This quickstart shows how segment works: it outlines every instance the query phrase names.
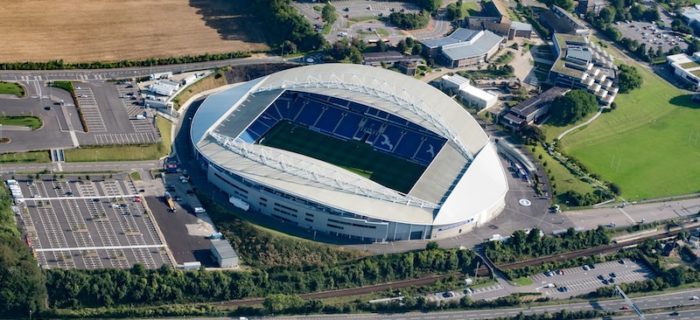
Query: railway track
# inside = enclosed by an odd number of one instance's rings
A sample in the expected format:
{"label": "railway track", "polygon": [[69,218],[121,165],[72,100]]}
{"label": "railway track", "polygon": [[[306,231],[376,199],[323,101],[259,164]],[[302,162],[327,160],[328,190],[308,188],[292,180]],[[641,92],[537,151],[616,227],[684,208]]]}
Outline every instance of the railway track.
{"label": "railway track", "polygon": [[685,228],[679,228],[668,231],[661,231],[647,236],[616,243],[590,248],[553,255],[545,256],[512,263],[498,264],[494,265],[500,270],[508,270],[517,269],[529,266],[542,264],[548,262],[557,262],[585,256],[591,256],[616,251],[630,246],[634,246],[648,239],[661,239],[678,235]]}
{"label": "railway track", "polygon": [[[433,275],[416,279],[411,279],[368,286],[317,292],[309,293],[298,295],[306,300],[319,299],[335,297],[342,297],[360,295],[387,290],[404,288],[414,286],[421,286],[434,283],[443,278],[450,276],[450,274],[444,275]],[[265,298],[249,298],[247,299],[234,300],[219,302],[218,305],[230,307],[231,306],[248,306],[262,304]]]}

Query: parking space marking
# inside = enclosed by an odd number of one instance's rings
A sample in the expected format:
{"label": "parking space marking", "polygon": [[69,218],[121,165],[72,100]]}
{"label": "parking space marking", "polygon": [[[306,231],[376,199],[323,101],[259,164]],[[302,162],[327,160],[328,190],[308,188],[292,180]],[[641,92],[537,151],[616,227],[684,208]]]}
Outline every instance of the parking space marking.
{"label": "parking space marking", "polygon": [[40,252],[46,252],[69,251],[92,250],[102,250],[125,249],[138,249],[157,248],[161,248],[167,246],[159,243],[158,245],[124,245],[112,246],[90,247],[81,247],[59,248],[49,248],[35,249],[35,251]]}

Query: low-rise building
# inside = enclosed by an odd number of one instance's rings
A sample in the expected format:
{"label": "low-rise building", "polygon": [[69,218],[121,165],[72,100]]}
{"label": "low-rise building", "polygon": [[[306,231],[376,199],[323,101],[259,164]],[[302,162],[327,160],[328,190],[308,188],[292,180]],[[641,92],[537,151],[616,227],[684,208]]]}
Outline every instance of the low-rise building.
{"label": "low-rise building", "polygon": [[498,99],[496,95],[490,93],[471,85],[470,80],[458,75],[446,75],[442,77],[442,83],[441,83],[443,90],[449,91],[458,95],[463,102],[468,105],[480,109],[488,108],[496,104]]}
{"label": "low-rise building", "polygon": [[514,130],[518,130],[527,125],[530,125],[544,118],[547,114],[552,101],[558,97],[564,95],[570,89],[555,86],[537,95],[528,99],[511,108],[500,116],[500,122],[505,126]]}
{"label": "low-rise building", "polygon": [[170,96],[176,92],[180,88],[180,83],[169,80],[159,80],[149,86],[148,90],[154,94],[162,96]]}
{"label": "low-rise building", "polygon": [[700,3],[690,7],[683,8],[681,14],[683,18],[688,24],[691,27],[697,31],[700,31]]}
{"label": "low-rise building", "polygon": [[555,61],[550,70],[548,77],[548,81],[556,85],[568,88],[584,89],[595,95],[600,103],[605,106],[610,106],[617,94],[619,89],[615,83],[616,69],[611,55],[595,44],[590,42],[587,36],[555,33],[553,37],[553,53],[555,57]]}
{"label": "low-rise building", "polygon": [[579,0],[578,5],[576,8],[576,12],[580,14],[585,14],[591,12],[597,15],[608,4],[603,0]]}
{"label": "low-rise building", "polygon": [[692,86],[694,90],[700,89],[700,62],[700,52],[696,52],[691,57],[686,54],[679,54],[667,56],[667,63],[674,69],[674,74]]}
{"label": "low-rise building", "polygon": [[219,239],[220,240],[211,240],[211,251],[219,267],[224,268],[234,268],[239,266],[239,258],[237,254],[228,241]]}
{"label": "low-rise building", "polygon": [[503,42],[504,38],[488,30],[474,30],[459,28],[446,37],[435,39],[422,40],[426,53],[436,58],[438,62],[452,68],[475,65],[487,62],[498,50]]}
{"label": "low-rise building", "polygon": [[493,0],[491,1],[483,2],[484,10],[488,16],[471,16],[466,19],[467,25],[469,29],[478,30],[488,30],[505,37],[509,40],[519,37],[530,38],[532,34],[532,25],[525,23],[511,20],[507,7],[504,3],[499,0]]}
{"label": "low-rise building", "polygon": [[396,66],[402,73],[410,75],[416,74],[415,73],[418,63],[423,60],[421,56],[415,55],[407,56],[397,51],[388,51],[384,52],[372,52],[363,54],[363,64],[374,66]]}
{"label": "low-rise building", "polygon": [[544,11],[540,14],[539,19],[541,23],[550,28],[553,33],[560,33],[585,36],[590,35],[591,31],[581,20],[573,15],[569,12],[557,6],[553,6],[548,10]]}

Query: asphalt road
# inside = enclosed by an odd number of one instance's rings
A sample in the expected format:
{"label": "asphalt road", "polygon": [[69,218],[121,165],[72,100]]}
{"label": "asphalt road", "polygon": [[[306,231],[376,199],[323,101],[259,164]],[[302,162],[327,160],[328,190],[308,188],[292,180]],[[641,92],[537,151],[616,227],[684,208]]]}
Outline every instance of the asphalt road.
{"label": "asphalt road", "polygon": [[7,81],[20,81],[29,79],[34,76],[38,81],[47,80],[96,80],[119,79],[146,76],[153,73],[168,72],[178,73],[215,68],[219,67],[284,62],[284,58],[276,56],[270,56],[272,57],[235,59],[173,65],[168,65],[148,67],[141,67],[106,69],[85,69],[63,70],[28,70],[24,71],[6,70],[0,70],[0,80]]}

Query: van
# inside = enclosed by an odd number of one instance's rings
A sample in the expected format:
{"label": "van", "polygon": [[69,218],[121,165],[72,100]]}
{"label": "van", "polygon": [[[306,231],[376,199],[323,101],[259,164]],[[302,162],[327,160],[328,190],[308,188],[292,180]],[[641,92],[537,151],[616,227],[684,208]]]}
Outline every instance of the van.
{"label": "van", "polygon": [[204,208],[200,207],[198,207],[194,208],[195,215],[196,214],[206,213],[206,210]]}

